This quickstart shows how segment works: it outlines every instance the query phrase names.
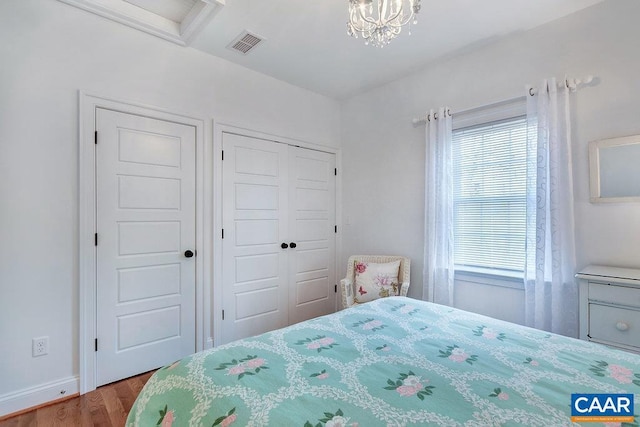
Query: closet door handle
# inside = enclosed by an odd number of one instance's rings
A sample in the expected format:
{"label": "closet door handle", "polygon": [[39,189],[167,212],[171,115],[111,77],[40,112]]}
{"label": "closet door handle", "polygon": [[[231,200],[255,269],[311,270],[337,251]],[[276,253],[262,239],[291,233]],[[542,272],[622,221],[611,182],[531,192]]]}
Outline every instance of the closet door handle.
{"label": "closet door handle", "polygon": [[186,250],[184,253],[184,255],[186,258],[190,258],[194,256],[194,252],[190,250]]}
{"label": "closet door handle", "polygon": [[296,248],[297,244],[294,242],[292,242],[288,245],[292,248]]}
{"label": "closet door handle", "polygon": [[289,246],[288,244],[283,242],[281,245],[282,250],[283,249],[287,249]]}

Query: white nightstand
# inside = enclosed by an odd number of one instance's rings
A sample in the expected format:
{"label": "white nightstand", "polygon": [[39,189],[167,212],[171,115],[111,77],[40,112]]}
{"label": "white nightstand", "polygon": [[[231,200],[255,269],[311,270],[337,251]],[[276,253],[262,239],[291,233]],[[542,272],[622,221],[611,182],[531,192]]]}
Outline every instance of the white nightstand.
{"label": "white nightstand", "polygon": [[640,269],[633,269],[591,265],[578,272],[576,276],[580,281],[580,338],[640,353]]}

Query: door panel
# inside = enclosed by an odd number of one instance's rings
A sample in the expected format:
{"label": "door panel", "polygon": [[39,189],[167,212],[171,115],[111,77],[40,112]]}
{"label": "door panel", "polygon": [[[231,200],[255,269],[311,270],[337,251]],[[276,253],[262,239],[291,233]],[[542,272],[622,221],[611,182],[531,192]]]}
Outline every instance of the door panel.
{"label": "door panel", "polygon": [[333,312],[335,308],[336,293],[335,250],[335,155],[297,147],[289,147],[290,189],[290,226],[291,239],[297,246],[289,252],[290,305],[289,320],[291,324]]}
{"label": "door panel", "polygon": [[275,244],[279,243],[279,220],[244,220],[235,223],[236,243],[237,246],[247,246],[256,245]]}
{"label": "door panel", "polygon": [[122,351],[130,348],[178,337],[180,336],[180,306],[173,306],[127,315],[122,315],[118,317],[118,350]]}
{"label": "door panel", "polygon": [[123,128],[119,129],[118,152],[118,157],[120,162],[125,162],[181,168],[181,138],[154,133],[148,133],[140,130]]}
{"label": "door panel", "polygon": [[286,326],[288,319],[287,250],[280,247],[287,235],[288,218],[287,207],[288,203],[287,146],[270,141],[224,133],[223,138],[224,159],[223,164],[223,272],[222,292],[224,315],[221,342],[226,342]]}
{"label": "door panel", "polygon": [[[296,208],[298,212],[306,212],[308,216],[313,217],[313,213],[323,215],[330,205],[329,200],[330,195],[328,189],[317,189],[301,188],[297,187],[295,197],[297,203]],[[309,184],[309,182],[299,181],[299,185]]]}
{"label": "door panel", "polygon": [[96,148],[97,218],[98,243],[97,252],[97,386],[157,368],[195,351],[195,258],[185,258],[184,250],[195,250],[195,127],[102,109],[97,109],[96,120],[99,142]]}
{"label": "door panel", "polygon": [[[123,303],[136,300],[179,294],[181,290],[180,285],[181,267],[177,262],[176,264],[170,264],[122,269],[118,270],[118,302]],[[154,283],[154,287],[149,287],[145,285],[148,283]]]}
{"label": "door panel", "polygon": [[223,250],[223,304],[224,316],[221,343],[272,330],[286,325],[333,312],[335,308],[335,155],[255,138],[223,133],[223,223],[224,227]]}
{"label": "door panel", "polygon": [[[258,184],[236,183],[234,187],[235,206],[238,211],[276,211],[280,210],[280,206],[282,191],[278,185]],[[272,180],[277,181],[278,177],[271,178],[263,174],[264,180]],[[267,213],[255,212],[258,215]],[[250,215],[254,212],[245,212]],[[239,179],[243,178],[238,173]]]}
{"label": "door panel", "polygon": [[117,222],[118,242],[118,255],[155,255],[163,253],[169,253],[178,254],[181,246],[181,223],[178,221],[140,221],[131,222],[127,221]]}
{"label": "door panel", "polygon": [[181,181],[176,179],[157,178],[130,176],[120,176],[118,181],[119,203],[120,209],[169,209],[178,210],[181,206]]}
{"label": "door panel", "polygon": [[323,301],[329,298],[329,293],[334,291],[333,289],[329,290],[326,281],[325,277],[313,278],[309,280],[304,280],[299,277],[296,285],[296,304],[300,305],[311,302]]}
{"label": "door panel", "polygon": [[[236,304],[237,308],[236,315],[236,320],[248,322],[252,320],[259,320],[259,318],[270,314],[277,315],[282,304],[280,300],[280,294],[277,286],[271,287],[262,287],[255,290],[236,293]],[[266,329],[260,332],[265,332],[269,329]]]}

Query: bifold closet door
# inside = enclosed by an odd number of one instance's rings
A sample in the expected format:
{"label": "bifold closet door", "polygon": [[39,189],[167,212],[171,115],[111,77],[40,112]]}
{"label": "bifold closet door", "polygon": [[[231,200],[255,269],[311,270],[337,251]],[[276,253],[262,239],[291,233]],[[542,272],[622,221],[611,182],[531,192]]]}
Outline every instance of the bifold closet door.
{"label": "bifold closet door", "polygon": [[283,327],[288,324],[288,271],[287,267],[288,249],[280,247],[288,236],[288,145],[227,133],[223,133],[223,140],[223,237],[222,294],[223,312],[222,343]]}
{"label": "bifold closet door", "polygon": [[335,202],[336,196],[335,155],[323,152],[291,146],[289,150],[289,232],[295,247],[290,249],[289,256],[290,287],[289,292],[289,323],[291,324],[330,313],[335,310],[336,291],[335,245],[336,237]]}
{"label": "bifold closet door", "polygon": [[261,139],[223,132],[223,186],[222,302],[223,310],[221,343],[254,335],[335,311],[335,155]]}

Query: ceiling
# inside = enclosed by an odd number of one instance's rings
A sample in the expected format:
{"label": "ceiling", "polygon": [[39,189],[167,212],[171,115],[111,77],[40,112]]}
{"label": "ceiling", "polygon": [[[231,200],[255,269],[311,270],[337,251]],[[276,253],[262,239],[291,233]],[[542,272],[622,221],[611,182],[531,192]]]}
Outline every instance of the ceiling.
{"label": "ceiling", "polygon": [[[353,39],[346,34],[348,0],[226,0],[226,4],[190,43],[192,47],[290,83],[333,98],[342,99],[409,74],[438,59],[511,33],[524,31],[598,3],[603,0],[423,0],[417,24],[408,36],[406,29],[389,45],[381,49],[364,45],[362,39]],[[245,29],[266,39],[246,56],[226,48]]]}
{"label": "ceiling", "polygon": [[[362,39],[354,39],[345,34],[349,0],[59,0],[179,44],[186,45],[287,82],[336,99],[343,99],[407,75],[435,61],[488,43],[506,35],[525,31],[603,1],[593,0],[422,0],[417,25],[411,27],[411,36],[406,29],[386,47],[380,48],[365,45]],[[246,55],[230,48],[245,30],[264,39]]]}

